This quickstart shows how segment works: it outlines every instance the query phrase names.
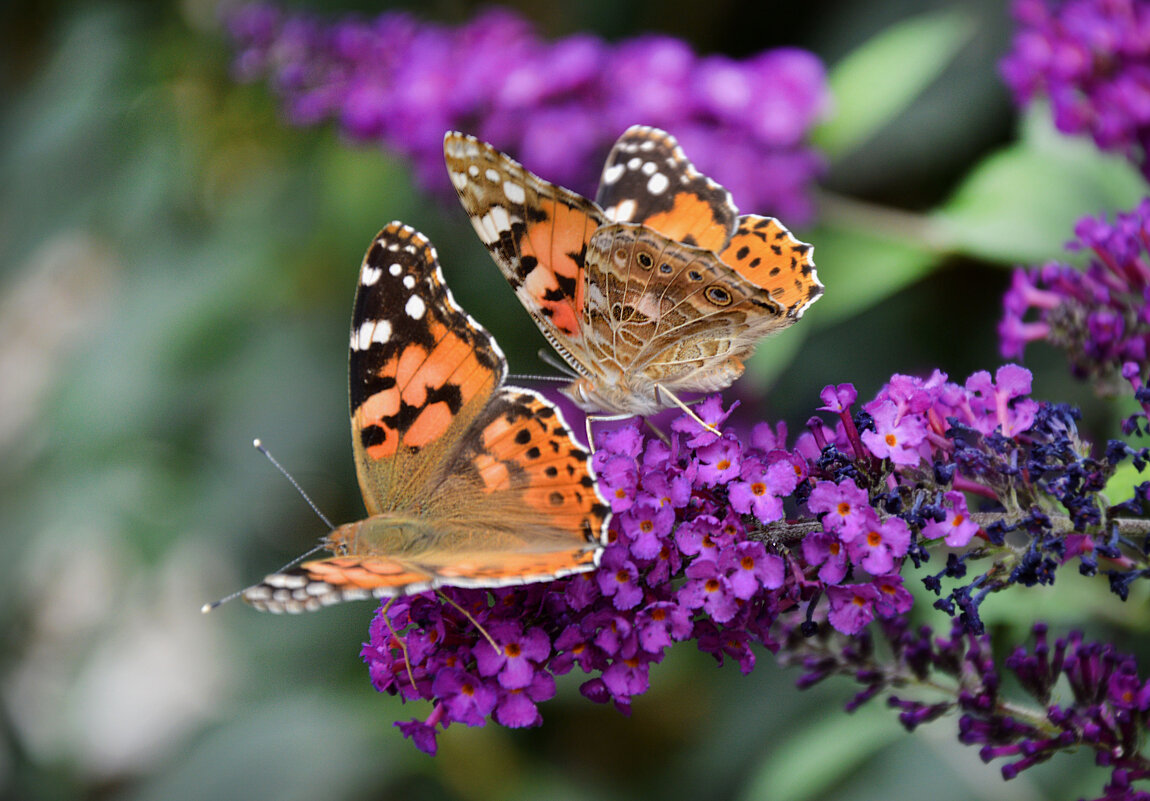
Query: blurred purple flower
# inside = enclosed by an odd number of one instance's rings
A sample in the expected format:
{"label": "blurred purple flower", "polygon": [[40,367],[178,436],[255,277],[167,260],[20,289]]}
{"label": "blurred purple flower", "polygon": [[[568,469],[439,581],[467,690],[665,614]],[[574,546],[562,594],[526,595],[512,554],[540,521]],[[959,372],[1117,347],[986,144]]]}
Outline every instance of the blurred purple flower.
{"label": "blurred purple flower", "polygon": [[1052,104],[1055,124],[1060,131],[1070,134],[1089,133],[1100,148],[1121,153],[1139,165],[1145,175],[1150,176],[1150,7],[1142,0],[1067,0],[1053,3],[1048,0],[1015,0],[1012,10],[1019,25],[1011,51],[1001,63],[1001,72],[1020,105],[1027,105],[1040,95],[1046,95]]}
{"label": "blurred purple flower", "polygon": [[[1131,212],[1117,214],[1112,224],[1104,217],[1085,217],[1075,226],[1076,239],[1067,245],[1068,249],[1087,252],[1092,255],[1085,272],[1054,261],[1040,268],[1016,270],[1003,301],[1005,313],[998,327],[1003,355],[1018,358],[1029,342],[1042,339],[1066,350],[1075,376],[1093,381],[1097,390],[1110,394],[1118,393],[1135,374],[1146,375],[1145,368],[1150,347],[1150,199],[1145,199]],[[1123,375],[1123,366],[1132,362],[1143,367],[1130,376]],[[1036,319],[1023,320],[1033,308]]]}
{"label": "blurred purple flower", "polygon": [[823,66],[810,52],[785,47],[739,60],[695,54],[687,43],[666,36],[644,36],[611,44],[584,33],[549,42],[539,36],[528,21],[505,9],[490,9],[457,29],[419,20],[403,12],[388,12],[372,20],[349,18],[332,21],[266,3],[253,3],[228,12],[226,25],[235,47],[234,76],[244,82],[265,79],[280,97],[289,123],[306,127],[333,119],[351,140],[377,142],[412,160],[417,178],[424,187],[454,198],[442,166],[442,136],[449,129],[465,130],[528,163],[534,171],[587,196],[594,196],[602,162],[618,134],[634,123],[654,125],[675,133],[700,170],[728,188],[741,208],[801,224],[812,218],[811,184],[822,168],[822,158],[803,142],[813,126],[827,114],[830,98]]}

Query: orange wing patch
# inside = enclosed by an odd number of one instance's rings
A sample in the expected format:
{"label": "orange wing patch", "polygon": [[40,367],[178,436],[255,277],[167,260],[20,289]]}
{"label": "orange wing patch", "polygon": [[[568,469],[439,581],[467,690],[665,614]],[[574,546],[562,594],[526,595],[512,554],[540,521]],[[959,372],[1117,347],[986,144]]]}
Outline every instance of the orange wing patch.
{"label": "orange wing patch", "polygon": [[718,219],[711,204],[697,195],[686,192],[675,195],[672,209],[652,215],[640,222],[673,240],[716,252],[726,244],[729,231],[726,221]]}
{"label": "orange wing patch", "polygon": [[387,587],[400,587],[426,582],[430,579],[427,574],[412,570],[390,559],[374,556],[340,556],[327,559],[305,562],[300,567],[312,581],[320,581],[339,588],[353,587],[368,590]]}
{"label": "orange wing patch", "polygon": [[770,292],[771,296],[786,308],[788,317],[797,318],[823,293],[823,285],[818,281],[813,260],[813,246],[796,239],[777,219],[755,215],[745,215],[739,218],[739,225],[729,244],[720,254],[722,261],[748,280]]}

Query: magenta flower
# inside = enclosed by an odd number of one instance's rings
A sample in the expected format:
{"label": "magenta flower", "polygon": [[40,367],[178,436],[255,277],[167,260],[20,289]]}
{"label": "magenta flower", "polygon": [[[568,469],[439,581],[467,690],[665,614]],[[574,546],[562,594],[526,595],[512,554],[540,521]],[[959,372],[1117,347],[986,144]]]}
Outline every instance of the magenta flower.
{"label": "magenta flower", "polygon": [[858,487],[852,479],[848,478],[838,484],[827,481],[821,481],[817,483],[808,500],[807,505],[812,512],[823,515],[823,524],[839,535],[845,543],[852,541],[868,523],[869,500],[866,492]]}
{"label": "magenta flower", "polygon": [[1010,54],[1001,62],[1001,72],[1019,105],[1028,105],[1041,95],[1050,99],[1056,127],[1065,134],[1089,133],[1099,148],[1120,153],[1142,166],[1144,174],[1150,176],[1146,155],[1150,148],[1150,14],[1142,0],[1014,0],[1013,11],[1019,25]]}
{"label": "magenta flower", "polygon": [[505,622],[496,627],[491,627],[487,630],[500,646],[498,651],[485,639],[477,644],[474,651],[479,674],[483,676],[496,676],[501,687],[512,690],[528,687],[533,682],[537,664],[549,657],[551,644],[544,632],[533,628],[523,632],[520,627],[511,622]]}
{"label": "magenta flower", "polygon": [[505,9],[491,9],[456,29],[421,20],[402,12],[388,12],[372,20],[349,18],[333,21],[256,2],[230,11],[226,23],[236,51],[234,73],[242,81],[265,79],[280,98],[289,123],[305,127],[333,120],[349,139],[379,143],[412,161],[419,183],[446,196],[454,194],[442,168],[442,136],[449,129],[467,130],[528,164],[539,173],[586,196],[593,196],[604,158],[619,133],[637,122],[657,126],[674,133],[700,170],[728,188],[743,206],[801,223],[812,218],[811,184],[823,169],[822,158],[804,142],[809,132],[828,112],[830,99],[823,65],[810,53],[791,48],[766,51],[742,60],[698,56],[680,39],[646,36],[610,43],[584,33],[553,41],[543,40],[526,20]]}
{"label": "magenta flower", "polygon": [[980,526],[971,519],[967,507],[965,497],[962,493],[953,491],[945,493],[945,498],[949,506],[946,510],[946,515],[943,521],[931,520],[922,530],[923,539],[935,539],[944,538],[947,545],[953,547],[965,547],[979,530]]}
{"label": "magenta flower", "polygon": [[869,450],[878,458],[889,458],[894,464],[902,466],[913,466],[919,464],[922,458],[918,451],[918,447],[926,437],[926,426],[918,416],[910,415],[900,418],[899,409],[892,400],[884,399],[867,405],[866,410],[871,414],[875,424],[875,431],[862,431],[861,438]]}
{"label": "magenta flower", "polygon": [[828,620],[836,630],[848,635],[858,634],[874,619],[876,602],[881,598],[878,591],[872,584],[851,584],[853,585],[829,586],[826,590],[830,603]]}

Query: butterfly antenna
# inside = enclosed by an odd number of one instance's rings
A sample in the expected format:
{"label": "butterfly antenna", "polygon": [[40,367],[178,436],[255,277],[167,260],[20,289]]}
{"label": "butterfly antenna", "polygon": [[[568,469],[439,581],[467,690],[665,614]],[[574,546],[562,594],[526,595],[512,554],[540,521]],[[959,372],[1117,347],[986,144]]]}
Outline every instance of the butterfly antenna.
{"label": "butterfly antenna", "polygon": [[565,376],[551,376],[524,374],[510,374],[507,379],[519,382],[520,381],[558,382],[569,383],[572,378]]}
{"label": "butterfly antenna", "polygon": [[[293,567],[303,560],[320,551],[327,550],[323,544],[318,544],[304,553],[290,561],[274,572],[281,573]],[[218,607],[240,596],[248,588],[243,588],[232,593],[214,602],[204,604],[201,608],[201,612],[206,614],[212,611]]]}
{"label": "butterfly antenna", "polygon": [[[313,511],[331,531],[334,527],[298,483],[262,444],[261,439],[253,439],[253,446],[265,456],[271,463],[291,484]],[[295,566],[303,560],[320,551],[326,550],[325,544],[320,543],[284,565],[275,573],[281,573]],[[204,604],[201,608],[201,612],[205,614],[241,595],[247,588],[236,591],[214,602]]]}
{"label": "butterfly antenna", "polygon": [[274,457],[270,453],[263,445],[260,439],[253,439],[253,446],[268,459],[275,468],[287,479],[302,498],[327,527],[329,531],[335,529],[332,524],[298,483]]}

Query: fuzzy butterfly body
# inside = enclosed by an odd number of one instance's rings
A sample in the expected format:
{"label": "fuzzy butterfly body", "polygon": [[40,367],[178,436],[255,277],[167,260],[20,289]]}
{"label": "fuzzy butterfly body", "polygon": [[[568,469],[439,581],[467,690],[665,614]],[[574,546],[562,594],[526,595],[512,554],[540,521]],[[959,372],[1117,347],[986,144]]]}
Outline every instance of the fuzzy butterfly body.
{"label": "fuzzy butterfly body", "polygon": [[449,174],[476,231],[536,324],[577,375],[564,391],[582,410],[617,415],[647,415],[677,403],[676,392],[710,392],[730,385],[743,372],[744,362],[761,339],[794,323],[823,292],[813,265],[811,246],[798,240],[774,218],[739,214],[727,190],[696,170],[671,135],[657,129],[636,125],[623,134],[609,153],[595,201],[543,180],[491,146],[458,132],[445,136],[445,157]]}
{"label": "fuzzy butterfly body", "polygon": [[335,528],[324,540],[333,557],[310,561],[268,577],[243,592],[243,599],[258,609],[275,612],[307,611],[347,600],[414,593],[441,586],[493,587],[547,580],[595,568],[604,543],[610,514],[596,487],[588,453],[575,442],[557,407],[531,390],[503,385],[507,362],[494,339],[456,304],[444,283],[433,246],[421,234],[396,221],[381,231],[368,251],[360,271],[350,338],[350,399],[354,457],[368,518]]}

